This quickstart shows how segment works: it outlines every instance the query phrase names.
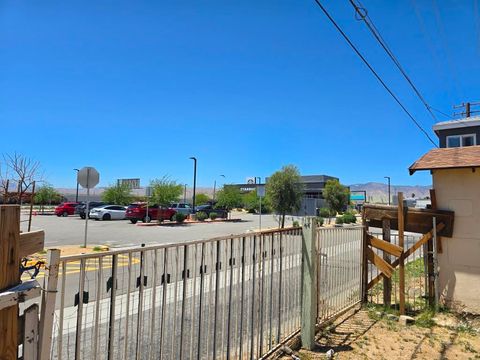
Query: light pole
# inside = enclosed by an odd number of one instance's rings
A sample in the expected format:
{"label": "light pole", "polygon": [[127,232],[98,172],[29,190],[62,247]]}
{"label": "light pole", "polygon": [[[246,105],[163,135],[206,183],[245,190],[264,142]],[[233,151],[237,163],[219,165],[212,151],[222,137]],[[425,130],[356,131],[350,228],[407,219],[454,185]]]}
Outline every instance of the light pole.
{"label": "light pole", "polygon": [[77,172],[76,188],[76,198],[75,202],[79,203],[78,202],[79,186],[78,179],[78,172],[81,170],[74,168],[73,170]]}
{"label": "light pole", "polygon": [[[216,178],[214,181],[213,196],[213,201],[215,201],[216,187]],[[225,178],[225,175],[218,175],[221,177]]]}
{"label": "light pole", "polygon": [[190,157],[194,162],[194,170],[193,187],[192,206],[192,210],[194,215],[196,212],[195,205],[196,187],[196,182],[197,164],[197,159],[194,157]]}
{"label": "light pole", "polygon": [[184,205],[186,202],[186,198],[187,184],[184,184]]}
{"label": "light pole", "polygon": [[392,204],[391,203],[391,182],[390,184],[391,178],[388,176],[384,176],[384,178],[388,180],[388,205]]}
{"label": "light pole", "polygon": [[[259,229],[261,232],[261,228],[262,224],[261,222],[262,214],[262,196],[259,196]],[[258,185],[262,186],[261,185],[261,177],[256,177],[255,176],[255,181],[258,178]],[[257,194],[258,196],[258,192],[257,190]],[[255,188],[258,189],[258,187]],[[262,195],[261,193],[260,195]]]}

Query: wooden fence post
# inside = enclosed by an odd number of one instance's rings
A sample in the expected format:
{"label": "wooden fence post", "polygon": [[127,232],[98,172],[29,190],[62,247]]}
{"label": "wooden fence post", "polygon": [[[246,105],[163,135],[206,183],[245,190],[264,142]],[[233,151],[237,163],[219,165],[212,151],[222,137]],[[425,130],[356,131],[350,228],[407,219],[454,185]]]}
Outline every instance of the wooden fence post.
{"label": "wooden fence post", "polygon": [[317,317],[317,265],[316,246],[317,222],[316,218],[308,217],[303,225],[302,234],[302,301],[301,324],[301,337],[302,347],[311,350],[315,347],[315,328]]}
{"label": "wooden fence post", "polygon": [[[384,276],[383,279],[383,287],[384,285],[383,293],[383,297],[384,307],[389,307],[390,309],[391,303],[391,298],[392,284],[391,279]],[[389,219],[382,219],[382,236],[383,240],[390,243],[391,241],[391,225]],[[383,259],[389,264],[391,264],[391,258],[390,254],[383,250]]]}
{"label": "wooden fence post", "polygon": [[[20,238],[20,206],[16,205],[2,205],[0,208],[0,291],[14,286],[20,283],[19,267],[20,263],[20,254],[19,250]],[[0,360],[13,360],[18,358],[18,332],[19,324],[18,304],[13,306],[0,310]]]}
{"label": "wooden fence post", "polygon": [[55,304],[57,292],[58,275],[59,269],[60,253],[60,249],[48,249],[45,271],[44,285],[42,294],[39,336],[39,360],[48,360],[50,357],[51,344],[53,335],[53,324],[55,309]]}
{"label": "wooden fence post", "polygon": [[403,193],[399,191],[398,196],[398,228],[399,246],[403,249],[401,254],[399,258],[399,287],[400,309],[400,315],[405,315],[405,277],[404,256],[405,252],[404,247],[404,224],[405,226],[404,212]]}

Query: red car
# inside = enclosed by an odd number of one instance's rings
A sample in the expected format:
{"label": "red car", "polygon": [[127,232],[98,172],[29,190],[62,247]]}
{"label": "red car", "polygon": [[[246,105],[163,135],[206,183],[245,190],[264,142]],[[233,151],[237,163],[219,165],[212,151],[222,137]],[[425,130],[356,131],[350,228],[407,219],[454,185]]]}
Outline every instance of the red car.
{"label": "red car", "polygon": [[175,217],[176,212],[175,210],[157,205],[150,205],[148,208],[148,217],[147,214],[147,208],[145,203],[134,203],[129,205],[127,209],[125,218],[129,220],[134,224],[138,222],[139,220],[143,222],[149,222],[152,220],[169,220],[173,221]]}
{"label": "red car", "polygon": [[76,206],[80,204],[76,202],[66,202],[59,204],[55,209],[55,214],[60,217],[60,216],[64,216],[65,217],[69,215],[74,215]]}

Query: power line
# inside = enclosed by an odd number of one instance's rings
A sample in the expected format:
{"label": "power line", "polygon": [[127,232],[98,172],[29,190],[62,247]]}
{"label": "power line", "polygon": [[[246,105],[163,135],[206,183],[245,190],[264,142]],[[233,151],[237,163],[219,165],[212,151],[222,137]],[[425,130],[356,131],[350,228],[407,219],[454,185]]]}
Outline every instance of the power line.
{"label": "power line", "polygon": [[425,130],[407,109],[393,92],[386,84],[361,53],[335,21],[328,12],[322,5],[319,0],[314,0],[320,8],[337,30],[347,42],[349,45],[360,58],[373,74],[376,78],[390,95],[397,103],[407,115],[419,129],[428,139],[435,147],[438,147],[434,141]]}
{"label": "power line", "polygon": [[362,20],[366,25],[375,38],[385,51],[390,58],[394,63],[416,94],[436,123],[438,120],[430,106],[425,99],[413,82],[406,72],[397,58],[385,40],[382,36],[372,20],[369,16],[366,8],[365,8],[359,0],[360,8],[353,0],[349,0],[350,3],[354,8],[359,17],[358,16],[357,20]]}

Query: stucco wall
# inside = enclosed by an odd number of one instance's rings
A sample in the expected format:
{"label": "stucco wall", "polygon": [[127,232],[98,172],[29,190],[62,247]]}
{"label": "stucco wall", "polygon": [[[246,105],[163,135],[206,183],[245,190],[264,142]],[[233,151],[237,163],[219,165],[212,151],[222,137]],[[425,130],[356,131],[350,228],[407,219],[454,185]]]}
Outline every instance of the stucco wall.
{"label": "stucco wall", "polygon": [[438,208],[455,211],[454,230],[452,238],[442,238],[443,253],[439,255],[440,277],[440,289],[442,297],[449,305],[475,313],[480,313],[480,169],[473,173],[471,169],[451,169],[447,170],[434,170],[433,175],[433,185],[436,193]]}

